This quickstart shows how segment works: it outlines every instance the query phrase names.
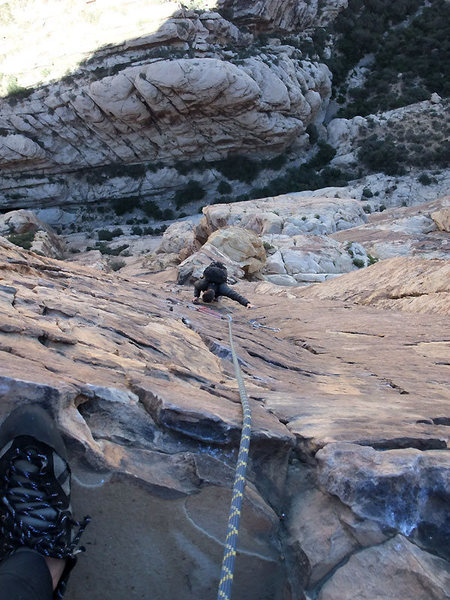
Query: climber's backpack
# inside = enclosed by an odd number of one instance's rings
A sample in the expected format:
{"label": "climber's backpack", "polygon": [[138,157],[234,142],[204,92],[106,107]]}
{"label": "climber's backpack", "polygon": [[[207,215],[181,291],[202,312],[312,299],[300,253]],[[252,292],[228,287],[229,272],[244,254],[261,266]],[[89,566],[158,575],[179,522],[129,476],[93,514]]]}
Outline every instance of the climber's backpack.
{"label": "climber's backpack", "polygon": [[203,277],[209,281],[217,284],[226,283],[227,279],[227,269],[222,263],[218,262],[213,262],[203,271]]}

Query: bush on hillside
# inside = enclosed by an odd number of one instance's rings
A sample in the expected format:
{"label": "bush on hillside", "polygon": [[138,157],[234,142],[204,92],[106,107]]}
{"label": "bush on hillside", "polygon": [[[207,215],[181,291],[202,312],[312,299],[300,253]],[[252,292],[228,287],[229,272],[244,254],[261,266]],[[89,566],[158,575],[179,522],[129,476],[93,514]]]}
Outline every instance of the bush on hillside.
{"label": "bush on hillside", "polygon": [[7,236],[7,239],[12,243],[16,245],[25,249],[30,250],[35,237],[35,232],[30,231],[25,233],[19,234],[17,233]]}
{"label": "bush on hillside", "polygon": [[256,161],[244,156],[234,155],[216,163],[215,164],[216,169],[224,175],[228,180],[236,180],[248,183],[252,182],[261,170],[261,165]]}
{"label": "bush on hillside", "polygon": [[401,145],[396,145],[393,141],[385,139],[378,140],[374,134],[364,141],[360,148],[358,155],[361,162],[370,170],[376,172],[382,172],[388,175],[400,175],[405,173],[404,163],[406,162],[407,158],[406,148]]}
{"label": "bush on hillside", "polygon": [[163,213],[161,209],[157,204],[156,202],[150,200],[146,202],[142,205],[142,209],[147,216],[156,220],[162,220],[163,218]]}
{"label": "bush on hillside", "polygon": [[200,184],[200,183],[194,180],[190,180],[186,186],[182,189],[177,191],[175,195],[175,201],[177,210],[188,203],[196,201],[203,199],[205,195],[205,190]]}
{"label": "bush on hillside", "polygon": [[118,216],[124,215],[125,213],[130,212],[140,206],[140,201],[139,197],[135,196],[127,196],[125,197],[116,198],[112,200],[112,205],[113,209]]}
{"label": "bush on hillside", "polygon": [[99,230],[97,234],[98,235],[98,239],[102,241],[110,241],[116,237],[123,235],[123,231],[121,228],[117,228],[112,231],[104,229]]}
{"label": "bush on hillside", "polygon": [[[349,90],[350,101],[347,107],[339,111],[338,116],[348,118],[358,115],[364,115],[396,108],[428,99],[433,92],[437,92],[441,97],[450,97],[450,79],[444,66],[450,64],[450,3],[445,0],[432,0],[428,6],[415,0],[391,3],[384,0],[379,0],[378,14],[381,9],[390,20],[383,18],[379,23],[384,25],[381,32],[375,20],[372,29],[364,33],[356,48],[353,44],[359,36],[358,29],[351,31],[347,30],[348,23],[343,27],[339,16],[335,25],[341,36],[336,43],[337,55],[329,65],[335,72],[334,83],[340,85],[348,72],[360,58],[369,52],[374,52],[374,62],[363,86]],[[370,14],[370,1],[360,14]],[[421,5],[423,9],[409,21],[407,17],[413,15]],[[363,41],[364,36],[371,38],[373,43],[368,44]],[[355,0],[350,0],[349,7],[345,13],[355,4]],[[403,5],[405,12],[400,16],[399,7]],[[358,13],[348,17],[353,23]],[[392,28],[394,23],[401,23],[400,27]],[[357,0],[356,5],[362,4]]]}

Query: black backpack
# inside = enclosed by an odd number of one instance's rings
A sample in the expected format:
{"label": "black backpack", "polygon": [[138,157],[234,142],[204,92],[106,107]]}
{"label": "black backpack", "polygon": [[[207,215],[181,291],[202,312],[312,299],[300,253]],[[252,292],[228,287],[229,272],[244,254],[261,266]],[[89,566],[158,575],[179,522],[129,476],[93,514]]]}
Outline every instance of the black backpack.
{"label": "black backpack", "polygon": [[203,271],[203,277],[210,282],[217,283],[217,284],[226,283],[227,279],[227,270],[224,264],[220,262],[213,262]]}

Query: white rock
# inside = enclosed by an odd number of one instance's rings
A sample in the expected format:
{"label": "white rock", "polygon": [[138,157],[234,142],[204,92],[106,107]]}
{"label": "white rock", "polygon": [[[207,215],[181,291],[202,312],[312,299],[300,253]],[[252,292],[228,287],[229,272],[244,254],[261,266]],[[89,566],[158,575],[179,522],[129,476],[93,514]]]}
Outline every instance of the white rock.
{"label": "white rock", "polygon": [[306,273],[299,273],[294,275],[294,277],[298,282],[305,283],[318,283],[322,282],[326,280],[326,274]]}
{"label": "white rock", "polygon": [[44,159],[47,156],[45,150],[34,141],[21,134],[14,134],[0,137],[0,165],[2,162],[7,163],[28,160]]}
{"label": "white rock", "polygon": [[270,274],[263,277],[271,283],[281,286],[297,286],[298,284],[295,278],[290,275],[286,275],[276,274],[270,275]]}
{"label": "white rock", "polygon": [[187,220],[171,224],[164,233],[160,244],[156,251],[157,254],[166,253],[180,254],[183,250],[186,255],[181,259],[183,260],[197,249],[195,234],[195,224],[191,221]]}
{"label": "white rock", "polygon": [[286,270],[281,252],[278,249],[275,253],[267,255],[266,262],[265,272],[268,274],[286,274]]}

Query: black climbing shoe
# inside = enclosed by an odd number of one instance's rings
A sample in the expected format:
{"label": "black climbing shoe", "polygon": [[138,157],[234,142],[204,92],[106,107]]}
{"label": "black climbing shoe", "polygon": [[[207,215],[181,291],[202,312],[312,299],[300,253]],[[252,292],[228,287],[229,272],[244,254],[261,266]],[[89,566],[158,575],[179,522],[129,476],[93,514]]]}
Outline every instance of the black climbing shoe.
{"label": "black climbing shoe", "polygon": [[43,555],[56,558],[67,559],[66,568],[54,596],[60,599],[64,591],[68,576],[76,561],[75,555],[85,549],[77,548],[81,535],[90,518],[86,516],[82,523],[76,522],[73,518],[70,500],[71,476],[63,441],[53,422],[43,409],[34,405],[25,405],[13,411],[0,428],[0,560],[22,547],[28,547]]}

